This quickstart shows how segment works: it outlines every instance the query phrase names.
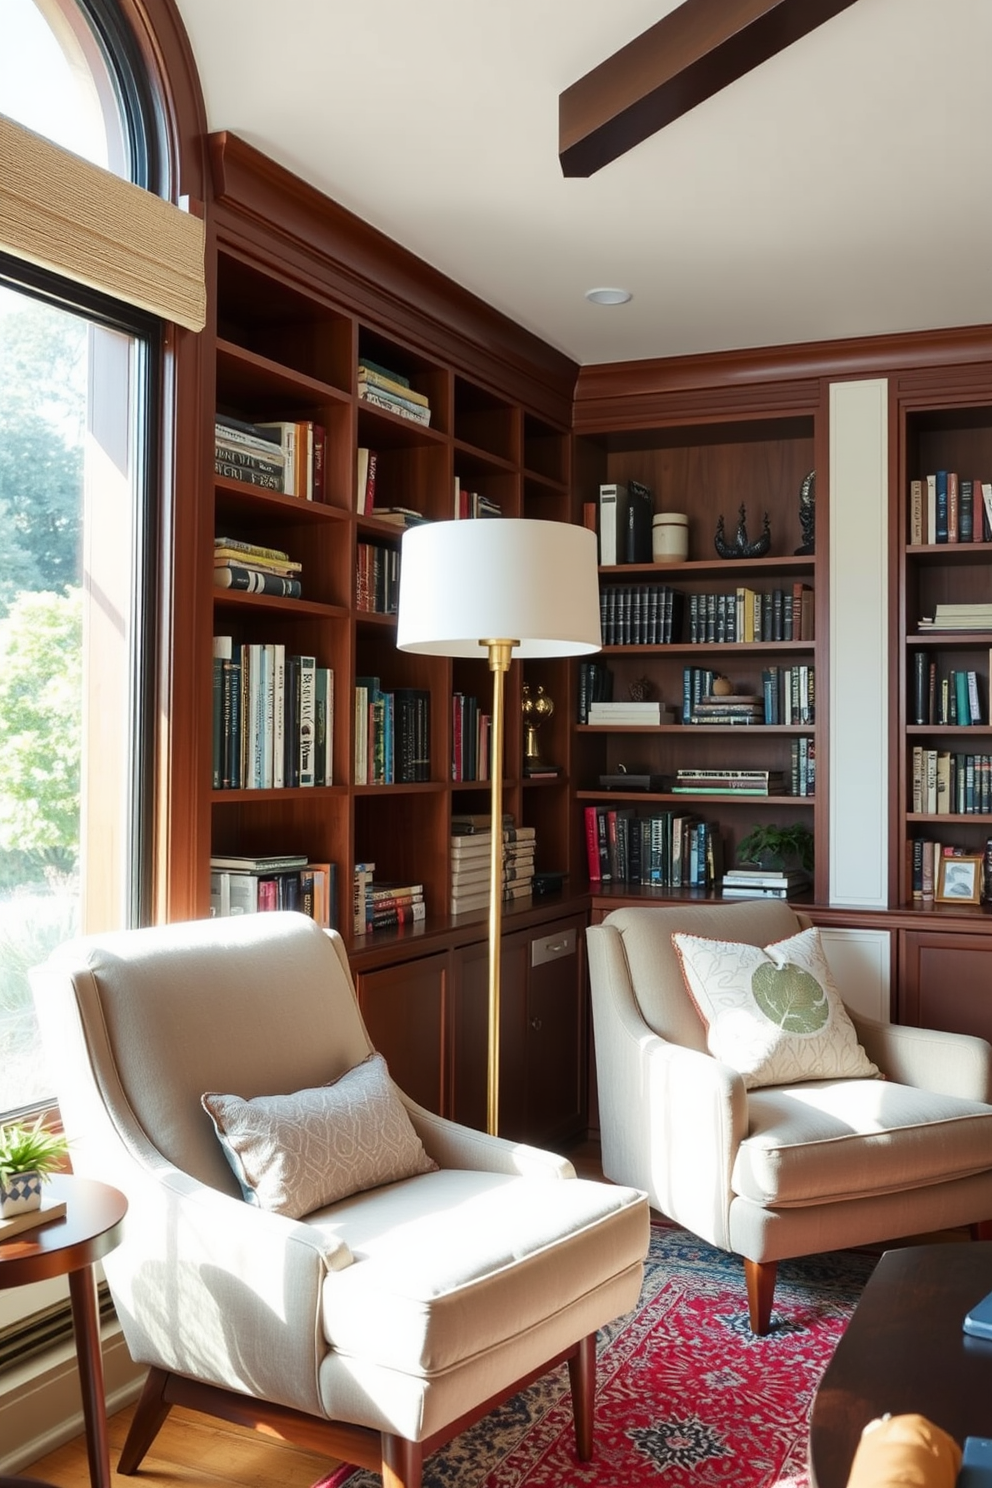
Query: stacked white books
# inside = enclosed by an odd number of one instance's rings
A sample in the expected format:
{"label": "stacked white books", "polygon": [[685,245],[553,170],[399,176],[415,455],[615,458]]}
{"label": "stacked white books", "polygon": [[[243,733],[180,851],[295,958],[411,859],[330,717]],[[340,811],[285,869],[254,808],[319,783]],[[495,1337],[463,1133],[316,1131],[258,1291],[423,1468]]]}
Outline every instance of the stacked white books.
{"label": "stacked white books", "polygon": [[641,702],[629,701],[593,702],[589,704],[588,724],[612,725],[623,724],[638,726],[651,726],[675,722],[674,712],[659,701],[645,701]]}
{"label": "stacked white books", "polygon": [[979,603],[937,603],[933,617],[922,617],[919,622],[919,630],[992,630],[992,603]]}
{"label": "stacked white books", "polygon": [[811,881],[809,873],[799,868],[779,871],[756,868],[735,868],[726,872],[721,881],[721,892],[724,897],[750,897],[754,898],[775,897],[788,899],[809,889]]}
{"label": "stacked white books", "polygon": [[[453,915],[488,908],[490,896],[492,835],[488,827],[488,818],[478,818],[479,825],[467,828],[465,823],[453,822],[453,834],[451,840],[451,889],[450,910]],[[536,828],[504,826],[502,854],[502,897],[505,906],[531,895],[533,887],[536,837]]]}

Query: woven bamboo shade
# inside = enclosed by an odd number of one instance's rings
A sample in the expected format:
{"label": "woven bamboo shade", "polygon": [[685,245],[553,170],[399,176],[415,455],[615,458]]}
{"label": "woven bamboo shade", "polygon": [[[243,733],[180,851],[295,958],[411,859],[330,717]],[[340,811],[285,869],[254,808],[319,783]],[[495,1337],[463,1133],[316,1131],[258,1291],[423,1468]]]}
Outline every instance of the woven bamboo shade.
{"label": "woven bamboo shade", "polygon": [[0,249],[192,330],[201,330],[205,323],[204,222],[143,189],[75,155],[0,114]]}

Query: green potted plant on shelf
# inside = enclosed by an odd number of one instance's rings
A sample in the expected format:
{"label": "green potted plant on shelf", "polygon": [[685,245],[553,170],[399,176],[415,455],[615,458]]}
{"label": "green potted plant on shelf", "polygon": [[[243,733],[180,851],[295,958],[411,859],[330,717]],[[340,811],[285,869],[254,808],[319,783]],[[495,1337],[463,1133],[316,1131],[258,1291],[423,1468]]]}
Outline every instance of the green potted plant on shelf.
{"label": "green potted plant on shelf", "polygon": [[0,1218],[5,1219],[40,1207],[43,1184],[51,1174],[59,1169],[68,1152],[68,1142],[64,1135],[44,1126],[42,1118],[38,1117],[33,1123],[12,1121],[0,1127]]}
{"label": "green potted plant on shelf", "polygon": [[785,827],[774,824],[755,826],[738,844],[737,857],[740,862],[777,871],[797,867],[812,873],[814,861],[814,840],[812,831],[803,824],[797,823]]}

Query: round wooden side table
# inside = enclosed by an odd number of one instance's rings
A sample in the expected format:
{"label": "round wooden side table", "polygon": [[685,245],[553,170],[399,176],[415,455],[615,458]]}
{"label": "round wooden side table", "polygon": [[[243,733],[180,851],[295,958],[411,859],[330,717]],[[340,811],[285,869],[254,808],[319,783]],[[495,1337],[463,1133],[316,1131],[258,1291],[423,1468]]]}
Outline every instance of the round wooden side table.
{"label": "round wooden side table", "polygon": [[66,1215],[0,1243],[0,1290],[67,1275],[80,1380],[91,1488],[111,1488],[102,1359],[94,1264],[120,1243],[128,1201],[120,1191],[102,1182],[61,1174],[45,1184],[44,1203],[66,1203]]}

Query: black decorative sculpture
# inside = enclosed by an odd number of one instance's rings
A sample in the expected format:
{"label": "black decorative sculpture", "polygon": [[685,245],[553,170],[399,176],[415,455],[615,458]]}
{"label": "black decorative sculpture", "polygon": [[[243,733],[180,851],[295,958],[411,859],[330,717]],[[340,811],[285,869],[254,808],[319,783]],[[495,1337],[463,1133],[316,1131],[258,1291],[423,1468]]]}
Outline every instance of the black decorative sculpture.
{"label": "black decorative sculpture", "polygon": [[719,556],[726,559],[751,558],[763,556],[770,547],[770,525],[768,511],[764,513],[763,533],[753,541],[748,540],[746,526],[746,509],[743,502],[739,509],[739,521],[734,542],[728,544],[725,537],[724,516],[719,515],[714,542],[716,550]]}
{"label": "black decorative sculpture", "polygon": [[799,518],[803,543],[795,551],[795,555],[812,555],[815,551],[815,470],[809,472],[802,482],[799,498]]}

